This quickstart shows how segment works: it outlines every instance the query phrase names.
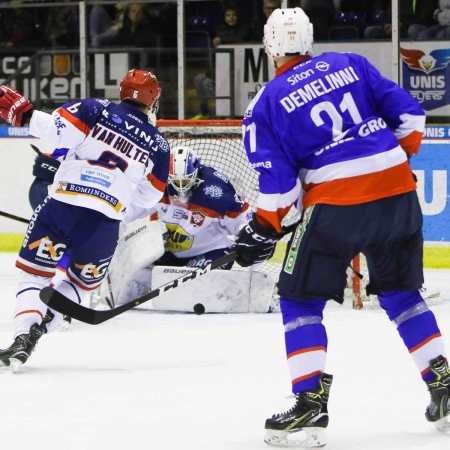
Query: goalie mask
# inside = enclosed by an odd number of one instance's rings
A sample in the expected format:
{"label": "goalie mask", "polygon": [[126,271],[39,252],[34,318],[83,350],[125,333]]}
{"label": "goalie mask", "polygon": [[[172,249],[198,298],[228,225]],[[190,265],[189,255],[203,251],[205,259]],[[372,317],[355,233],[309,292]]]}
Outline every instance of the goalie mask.
{"label": "goalie mask", "polygon": [[144,105],[149,110],[148,115],[149,121],[152,125],[156,125],[156,116],[159,106],[159,98],[161,94],[161,89],[156,77],[152,72],[136,69],[132,69],[127,74],[120,82],[120,100],[125,101],[126,100]]}
{"label": "goalie mask", "polygon": [[181,201],[186,201],[190,195],[190,190],[199,185],[202,181],[197,177],[198,173],[199,160],[193,150],[187,146],[179,146],[171,149],[169,175],[168,181],[172,187],[176,190],[178,197]]}
{"label": "goalie mask", "polygon": [[310,22],[308,17],[302,9],[298,8],[277,9],[271,14],[264,28],[264,46],[269,59],[272,65],[276,68],[273,57],[305,55],[312,56],[313,36],[313,26]]}

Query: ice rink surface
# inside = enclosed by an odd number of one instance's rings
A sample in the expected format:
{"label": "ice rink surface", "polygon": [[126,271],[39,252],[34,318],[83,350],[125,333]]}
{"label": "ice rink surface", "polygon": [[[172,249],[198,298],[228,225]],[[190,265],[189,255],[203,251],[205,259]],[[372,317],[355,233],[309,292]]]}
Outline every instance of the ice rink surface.
{"label": "ice rink surface", "polygon": [[[252,450],[269,448],[263,442],[265,419],[275,413],[281,413],[291,407],[290,384],[285,355],[283,330],[280,313],[221,315],[172,314],[145,310],[133,310],[96,327],[75,321],[67,332],[56,332],[42,337],[38,347],[20,373],[13,374],[6,370],[0,370],[0,396],[1,408],[0,431],[2,448],[45,450],[61,449],[66,450]],[[342,307],[330,303],[324,314],[329,340],[327,372],[334,375],[329,406],[328,450],[441,450],[450,448],[450,435],[437,433],[425,420],[424,413],[429,398],[427,390],[394,327],[381,310],[354,311],[349,304]],[[0,332],[0,349],[12,344],[12,323],[18,269],[14,268],[15,254],[0,254],[1,271]],[[441,288],[444,301],[430,308],[435,312],[448,349],[450,349],[450,270],[426,270],[426,286]]]}

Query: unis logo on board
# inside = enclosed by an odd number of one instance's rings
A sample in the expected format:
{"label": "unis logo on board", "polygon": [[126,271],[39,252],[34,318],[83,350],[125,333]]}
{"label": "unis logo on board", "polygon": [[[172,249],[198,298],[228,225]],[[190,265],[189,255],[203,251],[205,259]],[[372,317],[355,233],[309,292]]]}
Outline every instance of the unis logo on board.
{"label": "unis logo on board", "polygon": [[403,63],[403,86],[412,96],[418,100],[424,110],[429,111],[450,104],[450,93],[447,87],[450,82],[450,75],[448,67],[450,60],[450,49],[437,49],[427,53],[421,50],[415,49],[407,49],[401,48],[400,52]]}

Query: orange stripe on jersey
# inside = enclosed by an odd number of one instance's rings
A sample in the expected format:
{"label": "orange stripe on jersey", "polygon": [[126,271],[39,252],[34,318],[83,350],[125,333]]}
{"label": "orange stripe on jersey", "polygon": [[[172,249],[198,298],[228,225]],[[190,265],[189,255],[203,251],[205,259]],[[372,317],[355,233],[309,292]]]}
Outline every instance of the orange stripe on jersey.
{"label": "orange stripe on jersey", "polygon": [[300,354],[302,354],[317,351],[324,351],[326,354],[327,350],[326,347],[322,346],[318,346],[316,347],[312,347],[303,349],[293,352],[288,355],[287,354],[287,359],[291,359],[290,358]]}
{"label": "orange stripe on jersey", "polygon": [[81,289],[85,291],[91,291],[96,289],[100,286],[101,282],[97,283],[95,286],[91,286],[87,287],[86,285],[82,284],[76,279],[71,275],[69,271],[66,272],[66,273],[71,282],[72,282]]}
{"label": "orange stripe on jersey", "polygon": [[418,131],[413,131],[412,133],[402,138],[398,139],[398,141],[401,146],[410,158],[413,155],[418,153],[423,135],[423,133]]}
{"label": "orange stripe on jersey", "polygon": [[441,337],[441,333],[437,333],[429,337],[414,347],[410,349],[409,350],[410,353],[412,353],[421,348],[434,339]]}
{"label": "orange stripe on jersey", "polygon": [[303,199],[303,208],[305,209],[314,204],[350,205],[368,202],[412,191],[416,189],[416,184],[413,178],[411,170],[407,160],[404,163],[382,171],[348,178],[335,180],[315,185],[311,184],[306,184],[302,186],[306,193]]}
{"label": "orange stripe on jersey", "polygon": [[249,205],[246,203],[243,208],[239,212],[235,212],[227,211],[225,215],[228,217],[233,218],[233,219],[237,217],[249,209]]}
{"label": "orange stripe on jersey", "polygon": [[25,271],[25,272],[44,277],[48,278],[52,278],[54,276],[55,272],[56,271],[51,272],[45,271],[41,271],[39,270],[26,265],[18,261],[16,261],[15,266]]}
{"label": "orange stripe on jersey", "polygon": [[170,200],[168,196],[166,195],[165,195],[159,200],[158,204],[159,203],[170,205]]}
{"label": "orange stripe on jersey", "polygon": [[90,128],[83,122],[79,119],[75,117],[66,110],[60,107],[57,111],[59,115],[69,122],[76,128],[82,132],[83,134],[88,135],[90,131]]}
{"label": "orange stripe on jersey", "polygon": [[322,372],[320,371],[315,371],[315,372],[305,375],[301,377],[295,378],[297,379],[292,380],[292,385],[305,380],[322,374]]}
{"label": "orange stripe on jersey", "polygon": [[30,314],[34,313],[39,315],[41,318],[42,319],[44,318],[42,314],[39,310],[25,310],[15,315],[15,318],[23,314]]}
{"label": "orange stripe on jersey", "polygon": [[148,180],[152,185],[154,187],[159,191],[162,192],[164,192],[166,187],[166,182],[163,182],[156,178],[153,174],[146,175]]}
{"label": "orange stripe on jersey", "polygon": [[267,211],[257,207],[256,215],[258,222],[266,228],[273,229],[278,232],[282,232],[281,221],[286,216],[290,209],[292,205],[284,208],[280,208],[276,211]]}

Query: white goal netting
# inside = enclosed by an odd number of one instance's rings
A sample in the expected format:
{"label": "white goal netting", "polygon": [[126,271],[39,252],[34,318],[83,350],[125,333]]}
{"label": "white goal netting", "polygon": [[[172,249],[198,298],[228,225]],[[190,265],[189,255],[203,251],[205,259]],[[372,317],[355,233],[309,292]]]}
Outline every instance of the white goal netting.
{"label": "white goal netting", "polygon": [[[227,175],[237,192],[251,207],[256,208],[258,193],[258,173],[252,169],[246,154],[242,139],[242,122],[238,120],[226,121],[217,120],[213,121],[159,121],[157,125],[159,130],[164,133],[171,146],[188,145],[194,149],[203,164],[214,167]],[[269,261],[258,267],[258,271],[269,273],[277,279],[282,263],[277,255],[274,260]],[[286,219],[287,224],[294,222],[299,216],[298,211],[293,209]],[[281,248],[289,239],[289,234],[282,239]]]}

